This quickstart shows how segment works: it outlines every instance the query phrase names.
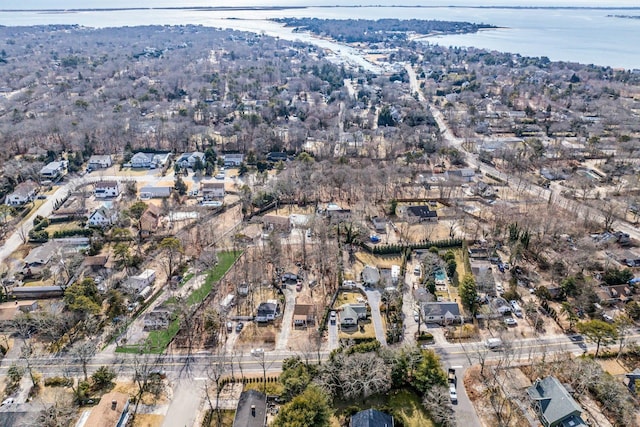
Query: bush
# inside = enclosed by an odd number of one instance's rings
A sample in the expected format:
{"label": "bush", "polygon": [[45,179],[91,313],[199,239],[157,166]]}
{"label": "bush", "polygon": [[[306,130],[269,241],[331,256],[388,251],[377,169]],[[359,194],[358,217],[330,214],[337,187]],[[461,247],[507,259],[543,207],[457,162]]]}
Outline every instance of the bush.
{"label": "bush", "polygon": [[56,376],[56,377],[45,378],[44,385],[50,387],[71,387],[73,384],[73,379],[69,378]]}

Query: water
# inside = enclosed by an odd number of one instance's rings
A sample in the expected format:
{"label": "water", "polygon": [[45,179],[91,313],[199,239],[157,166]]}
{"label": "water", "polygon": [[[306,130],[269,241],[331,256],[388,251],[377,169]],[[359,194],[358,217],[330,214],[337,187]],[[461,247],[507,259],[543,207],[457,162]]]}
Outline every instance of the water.
{"label": "water", "polygon": [[[385,18],[455,20],[496,25],[503,28],[471,34],[430,37],[429,42],[447,46],[472,46],[500,51],[519,53],[528,56],[545,56],[553,60],[561,60],[633,69],[640,67],[640,19],[611,18],[606,15],[640,15],[640,7],[637,0],[619,0],[608,3],[608,7],[633,7],[633,9],[548,9],[478,8],[473,5],[530,4],[541,6],[601,6],[602,2],[588,1],[557,1],[543,0],[507,2],[496,0],[452,0],[445,2],[457,7],[433,6],[437,2],[404,0],[406,4],[430,7],[308,7],[301,9],[261,10],[120,10],[94,11],[86,10],[73,12],[9,11],[5,9],[68,8],[102,8],[131,7],[131,1],[115,0],[101,0],[92,2],[67,0],[32,0],[26,5],[16,0],[3,0],[0,13],[0,25],[77,24],[90,27],[114,27],[144,25],[172,25],[191,24],[254,31],[291,40],[298,39],[328,48],[358,64],[365,65],[364,60],[350,48],[334,43],[316,40],[305,34],[294,34],[287,28],[266,20],[281,17],[310,17],[344,19],[350,18],[373,19]],[[300,0],[281,0],[277,2],[262,0],[233,1],[234,7],[243,6],[303,6],[311,2]],[[168,0],[138,0],[134,7],[158,7],[175,6],[177,2]],[[180,2],[179,6],[224,6],[222,2],[199,0]],[[335,0],[317,0],[313,5],[327,5],[336,4]],[[362,1],[342,1],[342,5],[355,5]]]}

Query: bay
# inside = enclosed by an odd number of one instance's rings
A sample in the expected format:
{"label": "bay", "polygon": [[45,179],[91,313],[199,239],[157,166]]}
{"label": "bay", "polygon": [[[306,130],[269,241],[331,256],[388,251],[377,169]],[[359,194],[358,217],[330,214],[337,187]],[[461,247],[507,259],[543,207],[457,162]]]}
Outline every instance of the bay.
{"label": "bay", "polygon": [[[291,29],[267,20],[282,17],[311,17],[341,19],[355,18],[366,19],[378,19],[382,18],[456,20],[495,25],[502,28],[472,34],[450,35],[425,38],[426,42],[449,46],[469,46],[530,56],[545,56],[551,59],[633,69],[640,69],[640,19],[615,18],[609,15],[640,15],[640,7],[636,1],[620,0],[608,3],[608,8],[549,8],[549,6],[598,6],[596,1],[547,1],[543,0],[510,2],[508,7],[499,7],[503,2],[496,0],[451,0],[446,7],[430,1],[405,2],[408,6],[353,7],[358,1],[341,2],[342,7],[331,7],[335,0],[328,1],[278,0],[279,1],[242,0],[233,2],[233,8],[256,6],[260,7],[280,5],[284,9],[177,9],[169,10],[156,8],[177,6],[216,7],[226,6],[221,2],[198,0],[180,2],[164,0],[140,0],[135,3],[136,8],[154,8],[142,9],[112,10],[117,7],[132,7],[130,2],[115,0],[84,1],[56,0],[20,2],[13,0],[3,0],[0,12],[0,25],[15,26],[57,24],[76,24],[89,27],[116,27],[146,25],[180,25],[191,24],[252,31],[292,40],[311,42],[349,57],[351,61],[363,65],[363,59],[354,51],[340,44],[317,40],[306,34],[293,33]],[[58,11],[25,10],[15,11],[7,9],[62,9]],[[531,5],[535,8],[513,8],[514,5]],[[86,10],[86,8],[112,8],[109,10]],[[72,8],[85,9],[76,11],[67,11]]]}

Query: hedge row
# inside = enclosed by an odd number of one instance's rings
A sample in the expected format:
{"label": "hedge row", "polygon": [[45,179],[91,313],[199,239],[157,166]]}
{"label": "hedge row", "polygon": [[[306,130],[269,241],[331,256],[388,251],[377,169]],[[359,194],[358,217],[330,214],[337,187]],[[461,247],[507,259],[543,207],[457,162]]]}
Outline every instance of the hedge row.
{"label": "hedge row", "polygon": [[366,243],[362,244],[363,248],[369,252],[377,255],[398,254],[407,249],[411,250],[428,249],[432,247],[443,248],[462,247],[463,241],[462,239],[447,239],[436,241],[425,240],[415,243],[411,243],[403,245],[398,244],[388,245],[377,245],[373,246]]}

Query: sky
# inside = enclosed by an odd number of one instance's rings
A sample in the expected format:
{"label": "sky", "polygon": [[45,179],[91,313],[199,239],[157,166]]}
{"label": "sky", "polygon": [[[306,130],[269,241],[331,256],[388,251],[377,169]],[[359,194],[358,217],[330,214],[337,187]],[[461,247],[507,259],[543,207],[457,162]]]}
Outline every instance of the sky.
{"label": "sky", "polygon": [[581,7],[585,6],[602,7],[640,7],[640,1],[636,0],[500,0],[237,0],[233,1],[207,0],[137,0],[133,2],[129,0],[2,0],[0,4],[0,10],[19,9],[72,9],[105,8],[158,7],[218,6],[223,7],[232,6],[236,7],[251,6],[326,6],[339,5],[343,6],[366,5],[394,5],[447,6],[548,6],[572,6]]}

